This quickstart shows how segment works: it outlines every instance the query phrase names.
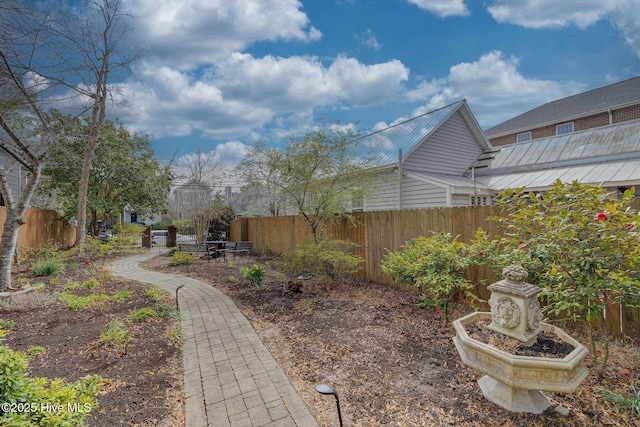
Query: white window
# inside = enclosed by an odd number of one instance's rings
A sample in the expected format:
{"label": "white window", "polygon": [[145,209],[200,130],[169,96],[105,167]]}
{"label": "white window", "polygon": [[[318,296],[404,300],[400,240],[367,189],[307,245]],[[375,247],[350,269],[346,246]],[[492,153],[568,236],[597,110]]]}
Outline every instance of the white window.
{"label": "white window", "polygon": [[556,134],[559,135],[573,132],[574,130],[574,124],[575,123],[572,122],[563,124],[556,126]]}
{"label": "white window", "polygon": [[521,133],[516,135],[516,141],[517,143],[530,141],[531,139],[531,133],[530,131],[528,132]]}
{"label": "white window", "polygon": [[352,194],[352,198],[351,203],[353,212],[362,212],[364,209],[364,195],[362,191],[354,191]]}

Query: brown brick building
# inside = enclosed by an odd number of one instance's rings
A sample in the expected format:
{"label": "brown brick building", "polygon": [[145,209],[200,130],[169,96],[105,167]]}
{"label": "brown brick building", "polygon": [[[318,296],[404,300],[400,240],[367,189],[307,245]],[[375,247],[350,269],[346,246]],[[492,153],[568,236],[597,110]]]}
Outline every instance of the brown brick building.
{"label": "brown brick building", "polygon": [[486,130],[485,134],[490,143],[495,147],[523,142],[591,129],[640,119],[640,76],[624,81],[547,103]]}

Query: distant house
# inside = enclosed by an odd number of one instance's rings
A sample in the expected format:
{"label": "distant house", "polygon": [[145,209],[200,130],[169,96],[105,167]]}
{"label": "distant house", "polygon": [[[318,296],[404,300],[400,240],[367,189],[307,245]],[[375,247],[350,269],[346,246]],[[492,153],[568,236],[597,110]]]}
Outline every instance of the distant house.
{"label": "distant house", "polygon": [[494,147],[524,142],[566,134],[640,119],[640,76],[627,80],[568,97],[547,103],[486,130],[485,135]]}
{"label": "distant house", "polygon": [[368,194],[362,199],[356,198],[355,208],[366,211],[381,210],[466,206],[486,203],[493,193],[487,188],[475,182],[469,168],[484,152],[491,151],[491,147],[464,99],[449,105],[386,128],[363,137],[361,143],[371,148],[375,155],[377,177],[372,194]]}
{"label": "distant house", "polygon": [[[28,173],[20,164],[6,157],[0,156],[0,167],[7,180],[8,186],[13,196],[17,200],[20,196],[24,185],[25,185]],[[0,194],[0,206],[5,206],[5,195]]]}
{"label": "distant house", "polygon": [[190,180],[178,186],[173,191],[173,204],[172,209],[176,219],[190,219],[197,213],[210,206],[214,195],[213,189],[208,185],[194,180]]}
{"label": "distant house", "polygon": [[508,188],[524,187],[532,191],[542,191],[549,188],[556,179],[566,182],[578,181],[584,184],[601,185],[613,192],[625,190],[633,186],[637,187],[636,193],[640,195],[640,120],[636,120],[532,141],[508,145],[485,153],[472,166],[475,170],[475,179],[479,184],[497,192]]}
{"label": "distant house", "polygon": [[601,185],[613,192],[626,190],[634,185],[640,196],[640,76],[598,89],[548,103],[482,132],[466,102],[460,101],[363,137],[363,142],[377,153],[377,187],[373,194],[353,205],[362,210],[379,210],[470,206],[490,204],[497,193],[508,188],[524,187],[533,191],[545,191],[558,179],[564,182],[578,181],[584,184]]}
{"label": "distant house", "polygon": [[548,103],[484,131],[494,149],[485,151],[472,166],[476,182],[494,191],[499,191],[511,187],[524,187],[535,192],[547,189],[557,178],[565,182],[578,181],[584,184],[600,185],[612,191],[623,191],[632,186],[638,187],[636,191],[640,195],[640,76],[631,79]]}

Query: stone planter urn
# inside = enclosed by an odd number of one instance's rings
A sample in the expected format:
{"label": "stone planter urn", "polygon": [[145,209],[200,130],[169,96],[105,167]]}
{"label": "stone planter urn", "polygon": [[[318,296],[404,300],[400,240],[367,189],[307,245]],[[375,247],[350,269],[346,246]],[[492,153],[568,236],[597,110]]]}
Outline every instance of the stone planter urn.
{"label": "stone planter urn", "polygon": [[[584,346],[557,327],[541,322],[542,316],[537,298],[540,289],[524,281],[527,276],[526,270],[518,266],[509,266],[502,271],[505,279],[488,287],[492,293],[489,301],[491,313],[479,312],[470,314],[453,322],[456,334],[453,340],[460,357],[465,364],[485,374],[478,382],[486,399],[512,412],[526,412],[538,414],[543,412],[551,405],[541,391],[572,393],[589,374],[583,363],[588,351]],[[540,331],[554,334],[557,338],[570,344],[575,349],[562,359],[544,357],[522,356],[515,355],[472,338],[466,330],[466,326],[476,321],[492,321],[487,328],[522,342],[526,347],[534,344]]]}

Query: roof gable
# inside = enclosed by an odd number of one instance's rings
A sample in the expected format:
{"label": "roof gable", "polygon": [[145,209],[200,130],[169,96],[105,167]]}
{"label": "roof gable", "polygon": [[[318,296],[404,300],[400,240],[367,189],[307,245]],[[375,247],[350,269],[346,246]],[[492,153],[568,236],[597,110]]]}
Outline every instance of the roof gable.
{"label": "roof gable", "polygon": [[410,156],[419,146],[423,144],[453,115],[459,111],[481,149],[489,149],[490,145],[464,99],[457,102],[410,119],[362,137],[360,143],[372,150],[375,166],[383,167],[397,164],[399,151],[402,150],[402,156],[403,160]]}

